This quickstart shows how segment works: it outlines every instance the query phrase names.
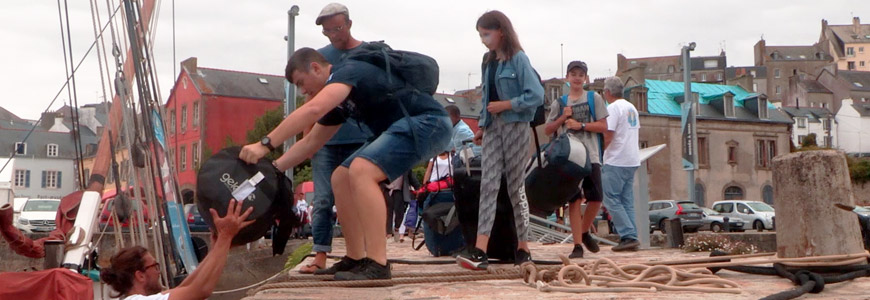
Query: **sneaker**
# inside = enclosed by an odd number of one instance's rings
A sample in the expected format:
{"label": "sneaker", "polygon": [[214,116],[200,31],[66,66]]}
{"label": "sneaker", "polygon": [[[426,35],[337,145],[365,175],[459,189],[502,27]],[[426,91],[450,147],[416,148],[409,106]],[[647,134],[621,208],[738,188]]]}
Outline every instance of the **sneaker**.
{"label": "sneaker", "polygon": [[527,262],[532,262],[532,260],[531,256],[529,252],[523,249],[520,249],[516,251],[515,256],[515,265],[521,265]]}
{"label": "sneaker", "polygon": [[457,264],[464,268],[472,270],[486,270],[488,266],[488,257],[484,251],[475,247],[461,253],[457,257]]}
{"label": "sneaker", "polygon": [[583,247],[579,244],[574,244],[574,247],[571,253],[568,257],[571,258],[583,258],[584,252]]}
{"label": "sneaker", "polygon": [[350,258],[344,255],[339,262],[337,262],[330,267],[325,269],[319,269],[314,271],[314,275],[333,275],[339,272],[345,271],[349,271],[360,264],[361,264],[364,259],[356,260]]}
{"label": "sneaker", "polygon": [[625,251],[635,251],[638,249],[639,245],[639,241],[635,239],[625,239],[620,241],[620,243],[616,246],[612,247],[612,251],[616,252]]}
{"label": "sneaker", "polygon": [[357,266],[357,267],[349,271],[342,271],[335,273],[334,280],[340,281],[363,280],[370,280],[391,279],[391,268],[389,262],[385,265],[382,265],[371,259],[367,258],[363,258]]}
{"label": "sneaker", "polygon": [[599,246],[598,245],[598,241],[594,239],[591,233],[587,232],[582,234],[582,243],[590,252],[595,253],[599,252],[600,250]]}

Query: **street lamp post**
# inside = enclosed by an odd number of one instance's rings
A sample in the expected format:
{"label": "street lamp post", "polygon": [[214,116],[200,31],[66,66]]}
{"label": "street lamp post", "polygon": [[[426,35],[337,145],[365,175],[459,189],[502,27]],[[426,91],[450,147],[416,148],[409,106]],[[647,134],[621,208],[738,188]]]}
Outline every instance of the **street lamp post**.
{"label": "street lamp post", "polygon": [[[288,12],[288,32],[284,39],[287,41],[287,60],[289,61],[295,50],[295,17],[299,15],[299,8],[297,5],[293,5]],[[296,86],[285,79],[284,85],[285,89],[284,110],[284,117],[286,118],[290,113],[296,109]],[[283,147],[285,152],[295,143],[296,137],[294,136],[284,142]],[[285,171],[285,175],[292,180],[293,176],[293,168],[290,168]]]}
{"label": "street lamp post", "polygon": [[697,167],[698,160],[697,153],[696,119],[695,102],[699,100],[694,98],[691,89],[691,64],[690,53],[697,45],[693,42],[688,45],[682,47],[681,54],[683,67],[684,95],[682,106],[682,112],[681,116],[683,144],[682,150],[683,165],[684,169],[688,171],[688,197],[690,201],[695,202],[696,198],[694,184],[695,179],[694,172]]}

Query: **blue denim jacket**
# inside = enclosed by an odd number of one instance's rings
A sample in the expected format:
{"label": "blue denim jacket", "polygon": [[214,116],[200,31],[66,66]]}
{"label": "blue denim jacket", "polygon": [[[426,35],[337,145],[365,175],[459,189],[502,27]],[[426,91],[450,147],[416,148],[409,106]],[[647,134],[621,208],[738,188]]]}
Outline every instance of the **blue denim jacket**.
{"label": "blue denim jacket", "polygon": [[[495,80],[498,99],[505,100],[509,99],[513,109],[499,113],[504,122],[529,122],[533,120],[535,109],[543,103],[544,91],[543,87],[531,65],[527,56],[523,51],[519,51],[508,61],[498,63]],[[480,119],[480,127],[487,127],[491,122],[491,115],[486,108],[490,101],[488,75],[491,71],[488,65],[482,75],[483,89],[482,98],[483,106]]]}

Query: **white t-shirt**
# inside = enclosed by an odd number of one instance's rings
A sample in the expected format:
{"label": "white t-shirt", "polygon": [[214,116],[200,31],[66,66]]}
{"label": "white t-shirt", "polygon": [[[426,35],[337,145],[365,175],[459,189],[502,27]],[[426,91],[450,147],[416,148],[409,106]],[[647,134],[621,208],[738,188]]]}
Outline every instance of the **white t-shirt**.
{"label": "white t-shirt", "polygon": [[452,175],[452,171],[449,162],[449,156],[442,159],[440,156],[439,156],[434,159],[435,162],[432,167],[430,176],[429,181],[432,182],[436,181],[448,175],[448,174]]}
{"label": "white t-shirt", "polygon": [[639,154],[639,147],[638,138],[640,125],[639,120],[639,115],[635,107],[629,102],[623,99],[619,99],[610,104],[607,108],[608,112],[607,125],[609,131],[613,131],[613,137],[604,154],[604,164],[619,167],[636,167],[640,165]]}
{"label": "white t-shirt", "polygon": [[157,294],[147,296],[141,295],[131,295],[123,299],[126,300],[168,300],[170,293],[162,294],[159,293]]}

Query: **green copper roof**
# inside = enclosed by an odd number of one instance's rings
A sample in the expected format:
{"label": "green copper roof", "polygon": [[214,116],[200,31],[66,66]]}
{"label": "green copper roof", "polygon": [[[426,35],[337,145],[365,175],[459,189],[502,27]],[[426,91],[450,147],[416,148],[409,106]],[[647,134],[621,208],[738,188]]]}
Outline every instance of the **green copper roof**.
{"label": "green copper roof", "polygon": [[[680,104],[675,99],[684,95],[684,82],[679,82],[652,80],[645,80],[645,81],[645,86],[648,90],[648,107],[649,113],[655,114],[680,116]],[[720,99],[725,94],[729,92],[734,95],[734,103],[735,107],[743,107],[744,100],[755,98],[758,94],[749,92],[738,86],[734,85],[728,85],[697,83],[692,82],[690,86],[691,91],[699,93],[700,99],[700,104],[707,105],[711,100]],[[768,108],[775,109],[772,104],[768,104]]]}

